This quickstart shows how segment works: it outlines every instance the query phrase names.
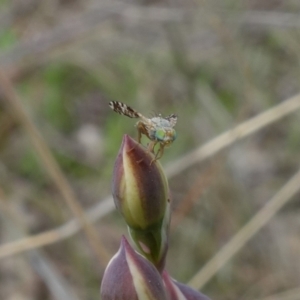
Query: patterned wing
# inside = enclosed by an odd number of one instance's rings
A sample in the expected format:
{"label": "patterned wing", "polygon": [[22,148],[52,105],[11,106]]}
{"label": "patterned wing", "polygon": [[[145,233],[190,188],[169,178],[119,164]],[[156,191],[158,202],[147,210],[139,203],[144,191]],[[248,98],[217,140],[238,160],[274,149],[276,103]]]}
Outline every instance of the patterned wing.
{"label": "patterned wing", "polygon": [[170,122],[171,127],[174,127],[175,126],[177,122],[178,116],[174,114],[172,114],[164,118]]}
{"label": "patterned wing", "polygon": [[109,105],[111,108],[113,110],[118,113],[122,115],[124,115],[131,118],[138,118],[143,116],[132,108],[121,102],[115,101],[111,101],[110,100]]}

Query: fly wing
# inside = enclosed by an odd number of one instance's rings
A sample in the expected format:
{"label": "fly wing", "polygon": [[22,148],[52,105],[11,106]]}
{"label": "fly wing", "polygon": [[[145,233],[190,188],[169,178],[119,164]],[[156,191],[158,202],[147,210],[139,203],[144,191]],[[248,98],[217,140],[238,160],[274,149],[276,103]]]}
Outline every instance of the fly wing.
{"label": "fly wing", "polygon": [[164,118],[170,122],[171,127],[174,127],[175,126],[177,122],[178,116],[174,114],[172,114]]}
{"label": "fly wing", "polygon": [[111,108],[113,110],[118,113],[122,115],[124,115],[131,118],[138,118],[143,117],[142,115],[129,106],[121,102],[115,101],[111,101],[110,100],[109,105]]}

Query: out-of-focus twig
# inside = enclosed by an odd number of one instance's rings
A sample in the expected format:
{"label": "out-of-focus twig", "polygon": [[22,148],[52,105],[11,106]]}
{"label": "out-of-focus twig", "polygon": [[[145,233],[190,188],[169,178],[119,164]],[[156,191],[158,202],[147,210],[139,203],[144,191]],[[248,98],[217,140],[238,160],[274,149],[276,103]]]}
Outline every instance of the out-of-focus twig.
{"label": "out-of-focus twig", "polygon": [[250,11],[243,11],[228,16],[229,20],[235,23],[246,24],[265,26],[270,26],[273,30],[275,26],[276,27],[284,28],[288,27],[293,28],[299,28],[300,24],[299,13],[295,13],[278,11],[264,11],[252,10]]}
{"label": "out-of-focus twig", "polygon": [[296,288],[284,292],[272,295],[262,299],[260,300],[299,300],[300,298],[300,288]]}
{"label": "out-of-focus twig", "polygon": [[[60,272],[41,250],[33,249],[28,254],[28,262],[31,266],[44,282],[47,287],[49,291],[56,300],[80,300],[80,298],[74,291],[74,290]],[[22,236],[28,234],[26,226],[17,211],[12,208],[9,202],[5,200],[4,192],[0,189],[0,205],[1,219],[5,226],[4,227],[9,229],[10,232],[13,231],[15,235]],[[26,275],[24,276],[29,276],[27,272]]]}
{"label": "out-of-focus twig", "polygon": [[104,21],[111,20],[115,20],[127,22],[132,22],[133,20],[145,22],[146,21],[155,22],[159,21],[166,22],[170,20],[177,21],[181,21],[188,18],[189,14],[193,12],[191,9],[159,7],[145,7],[138,5],[134,5],[120,1],[98,1],[98,4],[85,13],[81,14],[75,21],[62,25],[42,34],[35,38],[19,43],[12,49],[5,53],[0,54],[0,67],[19,64],[23,61],[34,60],[38,57],[42,56],[58,47],[71,43],[77,42],[82,36],[86,36],[90,34],[100,26]]}
{"label": "out-of-focus twig", "polygon": [[[204,145],[199,147],[193,151],[170,163],[165,169],[169,179],[179,174],[188,168],[206,159],[211,157],[225,148],[242,139],[252,134],[294,112],[300,109],[300,94],[286,100],[280,104],[238,125],[234,128],[216,137]],[[81,227],[75,220],[72,220],[54,230],[53,230],[13,242],[0,246],[0,258],[15,254],[26,250],[56,242],[69,237],[79,231]],[[112,211],[114,207],[112,200],[112,197],[107,197],[106,199],[98,203],[88,211],[88,217],[91,222],[98,220]]]}
{"label": "out-of-focus twig", "polygon": [[[87,36],[99,27],[104,21],[116,19],[119,23],[121,18],[124,22],[151,22],[157,24],[157,22],[165,23],[168,22],[183,22],[191,19],[204,21],[207,17],[206,13],[201,8],[195,7],[191,8],[181,7],[162,7],[134,5],[120,1],[106,1],[98,1],[97,5],[79,16],[75,22],[65,24],[43,33],[39,37],[35,37],[17,44],[13,48],[6,52],[0,54],[0,66],[18,65],[23,61],[33,61],[38,57],[42,56],[56,48],[71,43],[77,42],[81,36]],[[225,21],[240,24],[252,24],[258,26],[285,27],[300,28],[300,23],[299,15],[295,13],[274,12],[260,11],[241,11],[234,14],[225,10],[218,11]],[[8,12],[0,15],[0,24],[7,27],[12,22]]]}
{"label": "out-of-focus twig", "polygon": [[178,174],[197,163],[206,159],[214,155],[225,148],[242,139],[277,121],[290,114],[300,109],[300,94],[299,94],[289,99],[284,101],[278,105],[242,123],[207,142],[205,145],[201,146],[177,160],[168,165],[166,169],[168,176],[172,177]]}
{"label": "out-of-focus twig", "polygon": [[39,131],[27,114],[24,109],[20,98],[9,79],[0,71],[0,87],[2,94],[6,101],[7,107],[13,117],[23,128],[28,135],[37,153],[47,172],[57,187],[69,208],[80,223],[85,232],[91,247],[94,251],[100,265],[106,265],[109,256],[104,248],[103,248],[99,238],[94,228],[89,222],[71,187],[50,150]]}
{"label": "out-of-focus twig", "polygon": [[[79,232],[82,227],[75,218],[74,219],[55,229],[47,231],[43,233],[37,234],[33,236],[23,238],[16,241],[10,242],[0,246],[0,259],[5,257],[19,253],[28,250],[41,247],[47,245],[52,244],[70,237]],[[86,215],[91,223],[103,217],[112,211],[114,207],[112,197],[108,197],[103,201],[98,203],[87,211]]]}
{"label": "out-of-focus twig", "polygon": [[264,207],[257,212],[251,219],[222,249],[197,273],[194,276],[189,283],[193,288],[200,289],[232,258],[259,230],[266,225],[275,214],[300,191],[300,169],[277,193],[274,197],[269,200]]}

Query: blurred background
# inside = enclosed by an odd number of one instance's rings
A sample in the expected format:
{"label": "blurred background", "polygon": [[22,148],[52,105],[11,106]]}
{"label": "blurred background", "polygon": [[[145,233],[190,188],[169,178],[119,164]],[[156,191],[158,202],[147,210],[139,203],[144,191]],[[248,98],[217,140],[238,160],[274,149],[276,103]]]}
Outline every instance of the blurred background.
{"label": "blurred background", "polygon": [[[179,138],[165,152],[161,162],[164,167],[171,168],[189,153],[227,130],[299,93],[300,68],[300,2],[292,0],[213,0],[209,1],[183,0],[104,1],[82,0],[0,0],[0,107],[0,300],[99,299],[100,282],[107,260],[118,250],[121,234],[127,235],[125,223],[115,210],[109,197],[113,165],[124,133],[136,137],[135,121],[110,111],[108,102],[112,100],[125,102],[145,115],[160,113],[165,116],[174,113],[180,115],[176,128]],[[300,159],[300,139],[299,112],[295,112],[212,156],[189,167],[173,172],[169,182],[174,202],[174,208],[167,268],[174,278],[186,284],[258,210],[262,208],[297,171]],[[271,298],[276,299],[300,299],[300,257],[300,207],[298,194],[273,218],[203,286],[202,292],[216,300],[259,299],[282,293],[293,294],[295,298]],[[87,240],[86,235],[72,220],[79,205],[90,213],[87,217],[96,221],[91,228],[103,246],[96,255]],[[33,140],[36,134],[44,139],[46,150]],[[69,197],[78,205],[72,210],[64,199]],[[62,171],[57,173],[56,163]]]}

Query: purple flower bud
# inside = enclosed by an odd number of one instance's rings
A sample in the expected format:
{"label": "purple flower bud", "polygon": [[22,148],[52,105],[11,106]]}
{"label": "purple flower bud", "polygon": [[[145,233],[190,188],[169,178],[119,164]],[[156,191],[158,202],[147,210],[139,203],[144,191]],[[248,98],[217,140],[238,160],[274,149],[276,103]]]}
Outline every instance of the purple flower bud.
{"label": "purple flower bud", "polygon": [[163,282],[162,281],[161,276],[153,265],[140,255],[133,250],[127,241],[125,237],[123,237],[121,243],[120,249],[119,250],[109,263],[104,273],[101,286],[100,292],[102,300],[167,300]]}
{"label": "purple flower bud", "polygon": [[170,207],[169,192],[167,180],[159,162],[153,160],[153,155],[142,146],[127,135],[125,135],[118,155],[115,163],[113,176],[112,189],[113,198],[116,206],[123,216],[128,226],[131,237],[142,254],[156,266],[159,271],[163,271],[168,245],[168,235],[170,215]]}
{"label": "purple flower bud", "polygon": [[165,270],[163,273],[163,280],[167,291],[168,297],[169,300],[211,300],[207,296],[195,290],[188,286],[178,282],[170,277],[168,273]]}
{"label": "purple flower bud", "polygon": [[147,151],[144,147],[135,141],[127,135],[125,135],[115,163],[113,175],[112,192],[116,207],[120,211],[129,227],[140,230],[145,230],[161,224],[164,217],[169,193],[167,180],[159,162],[153,160],[153,155]]}

